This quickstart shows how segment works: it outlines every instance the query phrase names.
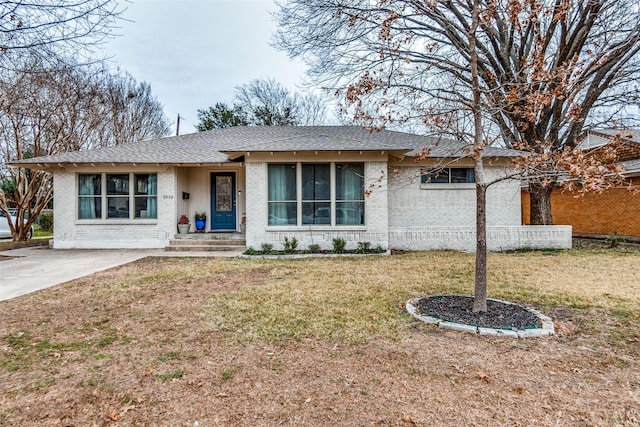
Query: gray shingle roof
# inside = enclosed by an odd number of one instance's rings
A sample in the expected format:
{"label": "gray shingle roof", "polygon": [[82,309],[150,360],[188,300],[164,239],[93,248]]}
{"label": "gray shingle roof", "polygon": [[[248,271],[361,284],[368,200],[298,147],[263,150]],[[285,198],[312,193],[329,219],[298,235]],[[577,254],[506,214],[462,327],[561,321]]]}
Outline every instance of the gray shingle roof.
{"label": "gray shingle roof", "polygon": [[[361,127],[353,126],[275,127],[251,126],[249,127],[236,127],[162,138],[122,145],[35,158],[11,163],[17,165],[34,165],[46,163],[145,163],[178,164],[221,163],[230,161],[231,153],[258,152],[324,151],[392,151],[411,156],[417,153],[425,146],[432,147],[428,156],[436,158],[443,157],[466,157],[467,144],[449,140],[443,140],[406,133],[385,130],[380,132],[369,132]],[[487,147],[485,155],[491,157],[515,157],[519,155],[518,151],[499,148]]]}
{"label": "gray shingle roof", "polygon": [[622,139],[634,142],[640,144],[640,129],[595,129],[591,132],[600,134],[603,136],[608,136],[613,137],[619,134]]}
{"label": "gray shingle roof", "polygon": [[633,159],[635,160],[630,160],[619,163],[624,167],[625,171],[624,173],[629,175],[633,175],[640,174],[640,159]]}

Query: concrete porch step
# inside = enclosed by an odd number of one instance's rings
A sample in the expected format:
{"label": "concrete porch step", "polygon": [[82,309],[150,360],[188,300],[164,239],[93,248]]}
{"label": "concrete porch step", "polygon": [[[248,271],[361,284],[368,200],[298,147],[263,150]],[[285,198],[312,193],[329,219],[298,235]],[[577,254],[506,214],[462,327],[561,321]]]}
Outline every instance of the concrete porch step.
{"label": "concrete porch step", "polygon": [[227,246],[221,245],[170,245],[165,248],[166,251],[183,251],[181,252],[190,251],[201,251],[214,252],[221,251],[225,252],[230,251],[242,251],[244,248],[238,245],[231,245]]}
{"label": "concrete porch step", "polygon": [[220,241],[222,240],[227,241],[231,240],[238,241],[245,241],[245,234],[241,233],[234,232],[222,233],[210,233],[200,233],[178,234],[174,234],[174,240],[187,241]]}
{"label": "concrete porch step", "polygon": [[167,251],[242,251],[246,243],[245,240],[235,239],[224,239],[220,235],[218,239],[205,238],[178,238],[171,240],[169,245],[164,249]]}
{"label": "concrete porch step", "polygon": [[245,246],[245,240],[233,240],[229,239],[209,240],[187,239],[175,239],[170,241],[170,246],[183,246],[200,245],[209,246],[213,245],[230,246]]}

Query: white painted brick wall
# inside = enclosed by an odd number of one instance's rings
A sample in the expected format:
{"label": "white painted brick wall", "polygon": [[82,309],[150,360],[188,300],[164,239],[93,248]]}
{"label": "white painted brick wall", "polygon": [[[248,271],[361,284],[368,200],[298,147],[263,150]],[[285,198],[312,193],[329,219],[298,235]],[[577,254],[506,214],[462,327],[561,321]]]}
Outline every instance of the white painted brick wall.
{"label": "white painted brick wall", "polygon": [[[333,239],[339,237],[347,240],[347,249],[355,249],[358,242],[370,242],[373,248],[378,245],[388,249],[388,213],[386,187],[387,167],[385,162],[365,162],[365,189],[370,187],[374,190],[365,200],[365,226],[340,226],[336,227],[324,226],[290,226],[276,227],[267,225],[268,217],[268,193],[267,182],[268,164],[263,162],[246,163],[246,203],[247,211],[246,245],[255,249],[259,249],[263,243],[273,244],[274,249],[282,249],[284,237],[295,238],[299,241],[298,249],[305,249],[312,244],[317,244],[324,250],[329,250],[333,248]],[[386,191],[377,191],[379,187]]]}
{"label": "white painted brick wall", "polygon": [[[418,179],[412,183],[408,177],[416,173],[416,168],[400,168],[400,175],[387,182],[387,162],[365,162],[365,186],[370,192],[365,201],[365,225],[341,227],[317,226],[271,227],[267,226],[267,162],[246,163],[246,187],[244,191],[247,221],[246,234],[247,245],[259,249],[262,243],[272,243],[276,249],[282,248],[284,237],[296,237],[299,241],[299,249],[305,249],[311,244],[318,244],[324,249],[332,249],[332,239],[339,237],[347,239],[349,249],[355,248],[358,242],[370,242],[372,246],[408,250],[449,249],[471,251],[475,250],[475,196],[473,190],[422,190]],[[206,186],[197,185],[193,180],[201,181],[208,176],[208,171],[190,171],[178,178],[175,168],[158,172],[158,220],[113,220],[95,221],[77,220],[77,174],[74,170],[54,173],[54,248],[164,248],[176,231],[176,219],[185,210],[204,210],[205,205],[189,203],[201,198],[208,204],[210,196],[205,194]],[[571,248],[571,227],[520,226],[520,192],[518,183],[506,182],[488,190],[488,212],[489,228],[488,243],[490,250],[507,250],[525,247],[536,248]],[[187,202],[178,199],[185,190],[195,191]],[[103,172],[92,169],[84,173]],[[499,173],[500,169],[496,168],[489,173]]]}
{"label": "white painted brick wall", "polygon": [[246,243],[247,247],[259,248],[264,241],[260,240],[264,230],[267,226],[268,214],[267,195],[267,163],[260,162],[254,163],[246,163],[246,185],[245,192],[246,214]]}
{"label": "white painted brick wall", "polygon": [[[77,220],[77,173],[74,171],[54,172],[54,248],[59,249],[79,248],[84,249],[107,248],[162,248],[168,245],[170,239],[176,231],[176,218],[175,181],[174,169],[167,171],[157,172],[158,180],[158,220]],[[89,173],[99,173],[103,171],[93,170]]]}
{"label": "white painted brick wall", "polygon": [[[396,227],[469,226],[474,226],[476,221],[475,212],[475,185],[456,185],[454,189],[447,189],[442,186],[432,189],[427,185],[422,188],[419,177],[420,167],[398,167],[389,181],[389,227]],[[516,180],[507,180],[490,186],[487,192],[487,225],[492,226],[521,225],[520,185]],[[504,172],[504,168],[497,168],[485,167],[486,178],[491,179]]]}
{"label": "white painted brick wall", "polygon": [[[476,244],[475,226],[461,226],[457,227],[435,226],[433,227],[395,227],[389,229],[389,240],[391,249],[408,250],[457,250],[471,252],[475,252]],[[571,226],[496,226],[487,228],[487,245],[489,251],[502,251],[526,248],[537,249],[570,249],[572,245],[572,233]]]}

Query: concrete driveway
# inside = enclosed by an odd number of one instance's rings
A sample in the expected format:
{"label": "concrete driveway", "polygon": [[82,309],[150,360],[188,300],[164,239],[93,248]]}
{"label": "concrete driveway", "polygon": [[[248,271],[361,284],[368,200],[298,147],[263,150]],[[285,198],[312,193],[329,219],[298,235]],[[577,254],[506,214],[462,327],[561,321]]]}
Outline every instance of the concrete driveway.
{"label": "concrete driveway", "polygon": [[[156,250],[56,250],[45,247],[33,247],[0,252],[0,301],[26,294],[124,264],[149,256],[224,256],[228,257],[237,256],[239,252],[187,252],[183,253],[169,252],[160,249]],[[13,257],[8,259],[3,257]]]}

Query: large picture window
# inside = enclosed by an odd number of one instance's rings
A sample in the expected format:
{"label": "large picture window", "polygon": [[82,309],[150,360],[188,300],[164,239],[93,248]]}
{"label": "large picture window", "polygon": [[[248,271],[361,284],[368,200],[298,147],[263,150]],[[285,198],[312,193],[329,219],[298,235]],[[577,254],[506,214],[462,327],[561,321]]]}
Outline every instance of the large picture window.
{"label": "large picture window", "polygon": [[297,164],[269,164],[268,169],[268,195],[269,225],[364,225],[364,163],[299,163]]}
{"label": "large picture window", "polygon": [[[132,173],[104,174],[78,174],[78,219],[118,219],[157,218],[157,174],[136,174]],[[106,209],[101,208],[106,205]]]}

